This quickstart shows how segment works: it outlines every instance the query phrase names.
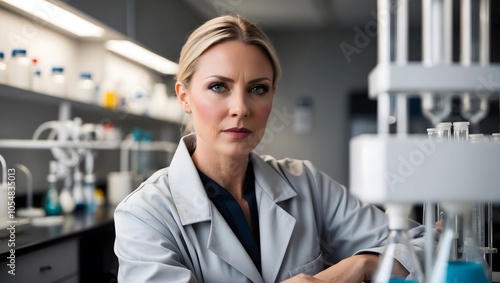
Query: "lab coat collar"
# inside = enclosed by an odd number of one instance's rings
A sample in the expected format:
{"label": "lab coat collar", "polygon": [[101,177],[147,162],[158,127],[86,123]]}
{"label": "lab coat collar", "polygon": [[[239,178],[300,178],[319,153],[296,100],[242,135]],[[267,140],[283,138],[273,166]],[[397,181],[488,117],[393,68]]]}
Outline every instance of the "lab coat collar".
{"label": "lab coat collar", "polygon": [[171,192],[181,220],[182,226],[204,221],[211,221],[210,233],[207,248],[238,270],[253,282],[275,282],[281,267],[295,224],[295,219],[276,203],[295,197],[296,193],[283,176],[278,173],[278,165],[272,166],[253,152],[250,157],[254,167],[256,196],[258,205],[259,213],[262,268],[262,277],[239,241],[218,211],[211,211],[211,204],[190,156],[196,137],[192,134],[182,139],[171,162],[169,178]]}
{"label": "lab coat collar", "polygon": [[[181,220],[182,226],[204,221],[211,220],[210,201],[206,193],[190,154],[194,149],[196,138],[195,134],[191,134],[182,138],[175,153],[171,162],[169,178],[171,192]],[[256,188],[261,188],[266,194],[271,199],[276,203],[283,201],[296,196],[296,193],[285,179],[270,165],[255,153],[251,153],[250,157],[254,168]]]}

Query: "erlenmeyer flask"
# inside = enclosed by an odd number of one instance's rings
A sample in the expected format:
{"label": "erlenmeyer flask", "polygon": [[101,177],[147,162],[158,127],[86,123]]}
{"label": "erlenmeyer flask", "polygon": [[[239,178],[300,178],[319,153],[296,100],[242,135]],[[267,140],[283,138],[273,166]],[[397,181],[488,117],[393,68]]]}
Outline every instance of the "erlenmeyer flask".
{"label": "erlenmeyer flask", "polygon": [[[406,231],[408,227],[408,215],[412,205],[402,204],[386,204],[386,213],[389,218],[389,233],[382,257],[374,276],[372,282],[377,283],[420,283],[424,282],[423,275],[420,265],[413,248],[410,244]],[[400,273],[395,267],[397,266],[395,263],[397,257],[404,257],[406,264],[410,265],[413,269],[409,275]]]}
{"label": "erlenmeyer flask", "polygon": [[[472,217],[473,205],[457,205],[443,204],[445,215],[444,221],[445,229],[439,242],[436,262],[435,267],[428,283],[486,283],[490,282],[485,262],[478,244],[477,239],[472,223]],[[455,221],[459,221],[458,240],[458,252],[455,259],[453,253],[454,245],[454,234],[456,234],[455,227]]]}

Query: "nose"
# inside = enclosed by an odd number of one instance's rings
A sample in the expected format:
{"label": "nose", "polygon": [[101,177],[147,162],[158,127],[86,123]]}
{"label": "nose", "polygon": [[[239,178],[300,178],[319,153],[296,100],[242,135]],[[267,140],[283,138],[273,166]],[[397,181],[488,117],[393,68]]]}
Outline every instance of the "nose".
{"label": "nose", "polygon": [[248,99],[244,91],[233,91],[232,96],[230,110],[230,116],[233,117],[237,117],[241,118],[248,117],[250,113],[250,111],[248,103]]}

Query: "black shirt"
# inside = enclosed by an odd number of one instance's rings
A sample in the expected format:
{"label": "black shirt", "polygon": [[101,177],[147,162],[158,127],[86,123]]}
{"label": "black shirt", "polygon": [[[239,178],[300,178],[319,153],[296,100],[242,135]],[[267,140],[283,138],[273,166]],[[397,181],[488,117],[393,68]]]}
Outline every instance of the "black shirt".
{"label": "black shirt", "polygon": [[207,194],[210,199],[224,218],[245,249],[259,271],[261,273],[261,258],[260,247],[259,224],[257,205],[255,193],[255,181],[252,163],[248,163],[243,190],[243,198],[247,201],[250,211],[251,229],[240,206],[230,193],[224,188],[211,179],[199,170],[198,172]]}

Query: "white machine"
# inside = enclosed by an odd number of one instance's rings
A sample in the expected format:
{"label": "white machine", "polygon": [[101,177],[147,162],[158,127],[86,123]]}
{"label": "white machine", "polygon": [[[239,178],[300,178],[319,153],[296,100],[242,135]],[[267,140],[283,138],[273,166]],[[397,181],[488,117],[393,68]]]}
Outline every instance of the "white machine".
{"label": "white machine", "polygon": [[[500,81],[500,65],[489,64],[489,24],[490,0],[460,0],[460,62],[452,62],[453,0],[422,0],[422,62],[408,62],[408,0],[378,0],[378,64],[369,76],[369,96],[378,102],[378,135],[363,135],[353,138],[350,145],[350,184],[351,192],[365,202],[383,205],[394,203],[423,204],[429,209],[425,216],[426,231],[431,232],[435,219],[431,208],[438,203],[490,203],[488,219],[488,239],[483,248],[491,266],[491,254],[497,252],[492,246],[491,204],[500,202],[500,143],[488,140],[482,143],[460,142],[452,140],[430,140],[426,134],[408,135],[408,97],[419,96],[422,102],[422,112],[436,126],[450,114],[452,98],[461,101],[461,115],[474,125],[487,114],[488,101],[499,96],[500,83],[492,85],[491,81]],[[425,267],[426,273],[430,274],[435,262],[432,249],[433,243],[428,239]],[[397,116],[397,133],[389,134],[389,116]]]}

